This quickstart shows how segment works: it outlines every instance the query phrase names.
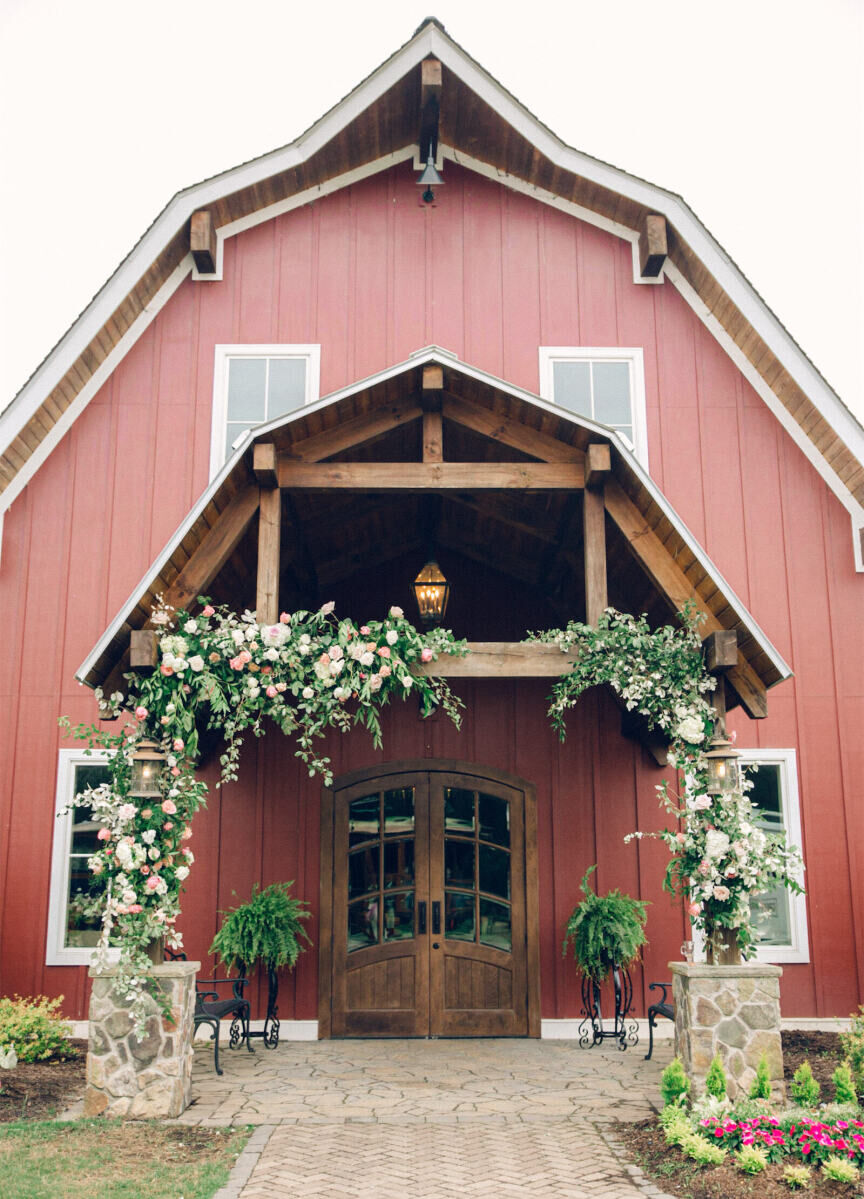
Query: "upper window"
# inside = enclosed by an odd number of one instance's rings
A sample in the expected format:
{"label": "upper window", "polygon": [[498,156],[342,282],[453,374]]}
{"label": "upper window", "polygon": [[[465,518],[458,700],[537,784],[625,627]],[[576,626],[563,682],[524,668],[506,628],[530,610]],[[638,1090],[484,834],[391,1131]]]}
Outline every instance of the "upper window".
{"label": "upper window", "polygon": [[82,914],[82,902],[89,894],[91,876],[87,865],[89,857],[97,850],[99,824],[93,820],[88,809],[79,807],[67,812],[63,811],[68,801],[89,787],[96,787],[110,780],[110,773],[106,764],[107,755],[101,751],[92,751],[88,754],[77,750],[62,749],[59,756],[56,810],[58,814],[54,830],[46,962],[50,965],[88,965],[100,934],[100,921]]}
{"label": "upper window", "polygon": [[[801,847],[801,824],[797,780],[796,755],[794,750],[749,750],[742,751],[742,767],[753,786],[748,795],[758,812],[758,826],[768,833],[784,832],[790,845]],[[805,895],[795,896],[781,884],[769,891],[755,896],[751,902],[757,933],[757,960],[772,963],[809,962]]]}
{"label": "upper window", "polygon": [[647,448],[643,352],[641,348],[606,348],[540,347],[540,393],[542,397],[576,414],[610,427],[623,436],[641,463],[647,468]]}
{"label": "upper window", "polygon": [[230,455],[241,435],[252,427],[271,421],[318,399],[320,366],[320,345],[216,345],[213,415],[211,449],[211,479]]}

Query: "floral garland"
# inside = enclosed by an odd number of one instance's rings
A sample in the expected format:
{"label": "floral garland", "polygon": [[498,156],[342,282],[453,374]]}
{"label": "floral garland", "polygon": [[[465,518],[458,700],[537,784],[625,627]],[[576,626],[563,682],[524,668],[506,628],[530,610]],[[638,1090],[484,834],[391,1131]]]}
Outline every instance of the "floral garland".
{"label": "floral garland", "polygon": [[[128,1003],[139,1036],[145,1035],[150,943],[163,937],[171,950],[183,948],[177,928],[180,893],[195,857],[188,843],[193,816],[206,802],[207,786],[195,777],[200,725],[219,729],[226,740],[219,784],[236,779],[243,732],[263,736],[265,717],[296,738],[298,756],[328,784],[332,781],[331,763],[313,744],[331,727],[345,732],[356,723],[369,728],[376,748],[381,746],[380,707],[394,697],[418,696],[424,716],[441,706],[459,727],[461,704],[441,677],[412,674],[413,665],[433,661],[441,654],[466,655],[467,645],[440,628],[421,634],[394,606],[387,619],[358,626],[350,619],[336,620],[331,602],[316,612],[282,613],[277,624],[260,624],[248,610],[240,617],[199,597],[202,608],[198,616],[157,605],[150,620],[160,631],[158,668],[148,677],[132,675],[126,703],[136,718],[115,734],[88,723],[71,728],[67,719],[60,720],[67,733],[109,752],[110,782],[77,795],[66,808],[89,807],[99,825],[99,848],[87,861],[95,886],[82,914],[101,916],[102,928],[95,963],[105,967],[109,946],[121,947],[116,984]],[[158,741],[164,756],[157,796],[145,799],[131,794],[133,755],[144,740]],[[97,691],[101,714],[115,716],[125,696],[117,692],[106,699]]]}
{"label": "floral garland", "polygon": [[784,834],[766,834],[756,826],[757,813],[746,793],[753,785],[744,779],[737,790],[722,796],[710,795],[705,748],[715,729],[716,714],[705,697],[716,685],[705,669],[698,627],[700,617],[690,604],[679,614],[680,628],[649,629],[646,619],[607,609],[594,627],[572,622],[564,629],[532,635],[532,640],[555,644],[576,658],[571,671],[556,683],[549,712],[563,740],[566,713],[589,687],[606,682],[624,700],[626,708],[644,716],[650,728],[660,728],[670,739],[668,761],[680,774],[682,790],[676,793],[667,779],[656,786],[661,804],[679,826],[647,834],[638,831],[625,838],[660,837],[671,851],[663,888],[685,900],[692,924],[715,946],[719,940],[719,929],[735,930],[740,951],[746,959],[754,953],[756,934],[750,896],[780,884],[799,894],[802,890],[798,879],[803,868],[799,850],[786,846]]}

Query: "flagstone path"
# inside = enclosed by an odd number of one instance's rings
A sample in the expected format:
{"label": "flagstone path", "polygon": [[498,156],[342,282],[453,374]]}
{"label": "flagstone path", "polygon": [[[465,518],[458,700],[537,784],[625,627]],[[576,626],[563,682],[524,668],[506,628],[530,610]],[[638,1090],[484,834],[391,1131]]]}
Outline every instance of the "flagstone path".
{"label": "flagstone path", "polygon": [[644,1062],[642,1046],[622,1053],[609,1046],[584,1051],[566,1041],[484,1039],[284,1042],[275,1050],[223,1052],[223,1078],[214,1074],[211,1048],[198,1045],[193,1076],[193,1104],[179,1122],[212,1126],[246,1123],[259,1126],[218,1199],[313,1199],[447,1199],[454,1197],[566,1196],[570,1199],[631,1199],[662,1194],[625,1160],[614,1140],[613,1122],[644,1119],[658,1106],[660,1072],[671,1058],[671,1042],[659,1041],[652,1062]]}

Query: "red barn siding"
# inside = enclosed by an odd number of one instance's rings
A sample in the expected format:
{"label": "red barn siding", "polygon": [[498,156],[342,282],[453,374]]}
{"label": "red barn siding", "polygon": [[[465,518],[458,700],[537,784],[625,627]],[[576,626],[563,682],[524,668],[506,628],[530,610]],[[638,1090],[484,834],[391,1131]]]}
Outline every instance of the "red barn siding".
{"label": "red barn siding", "polygon": [[[241,234],[225,243],[223,282],[182,284],[6,515],[0,582],[0,611],[7,634],[0,643],[0,806],[2,990],[65,992],[72,1013],[84,1011],[84,972],[43,966],[59,714],[90,719],[94,703],[70,676],[207,482],[215,343],[321,343],[322,395],[401,360],[426,343],[442,344],[470,363],[536,392],[539,345],[644,346],[651,473],[797,674],[770,694],[768,720],[756,723],[734,715],[741,745],[798,749],[813,963],[786,967],[782,996],[789,1015],[843,1015],[864,996],[863,820],[856,788],[862,773],[864,649],[860,635],[861,579],[852,570],[848,515],[672,286],[634,286],[630,245],[450,164],[436,206],[420,207],[411,170],[404,165]],[[460,736],[439,721],[424,727],[404,709],[385,716],[386,757],[448,756],[486,761],[534,780],[541,798],[543,1014],[572,1013],[572,967],[560,960],[559,941],[585,865],[600,861],[599,886],[620,885],[654,899],[647,974],[661,978],[684,933],[682,918],[658,891],[665,851],[654,843],[622,852],[619,837],[633,826],[655,827],[654,774],[615,732],[616,719],[601,696],[586,700],[562,750],[554,742],[542,711],[546,684],[475,684],[462,689],[470,703]],[[196,830],[197,866],[190,881],[187,930],[194,948],[206,947],[220,908],[258,879],[297,877],[299,891],[317,896],[317,792],[275,736],[245,752],[242,786],[217,795]],[[296,1014],[314,1016],[314,969],[311,955],[296,978]],[[333,747],[339,770],[377,759],[352,739]]]}

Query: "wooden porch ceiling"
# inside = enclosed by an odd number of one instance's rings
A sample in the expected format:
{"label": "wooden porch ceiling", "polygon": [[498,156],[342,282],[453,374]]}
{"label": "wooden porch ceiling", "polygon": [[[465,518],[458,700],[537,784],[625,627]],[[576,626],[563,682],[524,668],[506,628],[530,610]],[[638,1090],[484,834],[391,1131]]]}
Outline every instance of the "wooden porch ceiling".
{"label": "wooden porch ceiling", "polygon": [[[653,625],[664,623],[690,598],[704,611],[703,632],[736,628],[740,660],[728,677],[735,695],[753,716],[766,715],[765,690],[784,676],[714,576],[639,477],[630,458],[596,427],[557,413],[451,365],[419,364],[262,432],[144,588],[111,642],[92,664],[84,680],[95,686],[126,670],[129,631],[144,628],[157,593],[179,609],[203,592],[236,608],[256,608],[270,620],[281,607],[315,607],[339,589],[350,598],[368,572],[414,559],[419,569],[432,539],[441,559],[468,563],[517,585],[557,621],[594,619],[606,603],[634,613],[645,612]],[[474,617],[456,633],[472,640],[489,639]],[[504,634],[515,641],[525,630],[518,627]]]}

